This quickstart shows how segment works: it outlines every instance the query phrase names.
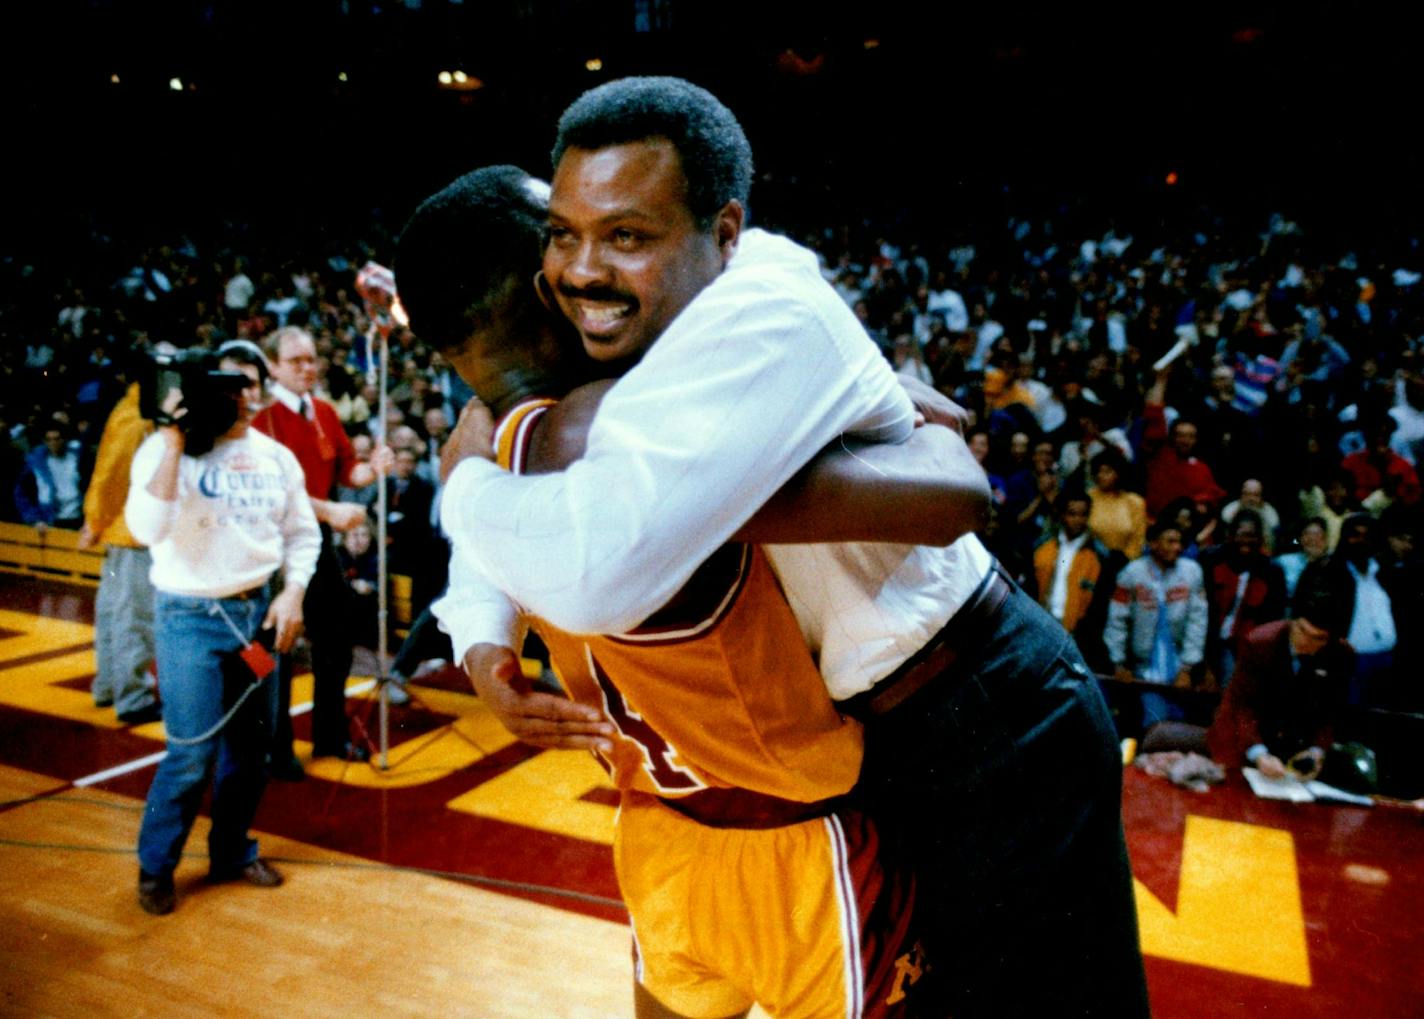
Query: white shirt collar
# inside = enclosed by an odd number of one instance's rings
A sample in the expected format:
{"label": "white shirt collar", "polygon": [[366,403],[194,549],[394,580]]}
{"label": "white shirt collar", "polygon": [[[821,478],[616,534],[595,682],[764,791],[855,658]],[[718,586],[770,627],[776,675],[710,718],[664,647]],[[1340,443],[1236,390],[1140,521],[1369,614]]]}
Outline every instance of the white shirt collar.
{"label": "white shirt collar", "polygon": [[1375,581],[1379,571],[1379,563],[1372,557],[1368,562],[1366,568],[1362,571],[1352,562],[1347,561],[1347,565],[1353,576],[1359,580],[1366,581]]}
{"label": "white shirt collar", "polygon": [[303,397],[296,394],[278,382],[272,382],[269,388],[272,395],[276,400],[293,412],[301,416],[305,416],[304,403]]}

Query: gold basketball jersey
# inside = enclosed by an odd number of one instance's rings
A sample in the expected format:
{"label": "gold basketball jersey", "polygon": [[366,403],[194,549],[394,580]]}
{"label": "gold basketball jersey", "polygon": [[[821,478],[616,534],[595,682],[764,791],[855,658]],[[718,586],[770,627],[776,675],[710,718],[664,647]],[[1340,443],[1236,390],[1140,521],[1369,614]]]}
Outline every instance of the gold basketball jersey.
{"label": "gold basketball jersey", "polygon": [[[618,787],[672,799],[711,789],[740,789],[805,804],[847,793],[858,777],[864,745],[859,724],[838,714],[771,568],[759,547],[731,544],[715,553],[671,603],[633,631],[622,635],[574,635],[536,618],[530,621],[549,649],[554,668],[572,698],[601,710],[620,731],[604,761]],[[521,403],[506,416],[495,435],[500,466],[523,473],[530,437],[551,400]]]}

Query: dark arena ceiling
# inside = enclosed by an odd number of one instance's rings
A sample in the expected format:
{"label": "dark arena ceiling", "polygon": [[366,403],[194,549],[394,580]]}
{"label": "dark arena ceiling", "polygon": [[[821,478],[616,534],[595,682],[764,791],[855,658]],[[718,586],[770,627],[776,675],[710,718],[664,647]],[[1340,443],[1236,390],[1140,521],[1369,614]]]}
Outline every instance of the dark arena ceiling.
{"label": "dark arena ceiling", "polygon": [[544,174],[556,114],[581,90],[613,77],[638,73],[681,74],[713,89],[744,119],[764,177],[763,206],[793,194],[881,209],[900,204],[944,215],[1004,185],[1044,196],[1159,201],[1170,173],[1178,195],[1223,206],[1280,206],[1315,219],[1412,221],[1420,164],[1406,107],[1418,91],[1407,75],[1405,14],[1335,2],[1051,5],[920,5],[891,0],[836,9],[806,0],[487,0],[48,0],[4,6],[9,59],[3,68],[12,175],[25,195],[6,215],[32,229],[60,210],[152,217],[200,215],[328,217],[344,209],[383,207],[402,215],[412,202],[473,165],[508,160]]}

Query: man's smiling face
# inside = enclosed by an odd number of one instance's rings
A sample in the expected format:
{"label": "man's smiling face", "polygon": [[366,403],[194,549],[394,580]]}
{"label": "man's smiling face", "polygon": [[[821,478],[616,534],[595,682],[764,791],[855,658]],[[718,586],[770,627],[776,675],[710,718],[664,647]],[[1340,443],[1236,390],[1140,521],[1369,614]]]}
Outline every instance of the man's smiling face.
{"label": "man's smiling face", "polygon": [[661,138],[596,149],[567,149],[554,175],[550,209],[550,235],[542,267],[560,308],[577,329],[590,356],[603,362],[640,356],[696,294],[722,271],[734,248],[743,217],[740,202],[728,202],[705,228],[700,228],[687,204],[687,184],[677,150]]}

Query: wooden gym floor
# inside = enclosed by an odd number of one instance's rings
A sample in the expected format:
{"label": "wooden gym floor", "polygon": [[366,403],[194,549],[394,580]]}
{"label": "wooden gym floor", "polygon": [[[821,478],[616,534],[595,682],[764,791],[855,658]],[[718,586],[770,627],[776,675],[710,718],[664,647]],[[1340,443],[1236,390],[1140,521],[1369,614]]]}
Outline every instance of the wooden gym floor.
{"label": "wooden gym floor", "polygon": [[[0,1014],[31,1016],[342,1016],[603,1017],[631,1015],[629,937],[608,858],[613,799],[601,769],[585,754],[535,751],[511,740],[451,673],[419,688],[411,706],[392,709],[392,750],[388,769],[321,760],[303,783],[272,783],[258,817],[263,849],[289,878],[280,890],[206,886],[202,819],[178,875],[180,906],[170,917],[152,918],[136,907],[134,847],[141,805],[162,740],[161,723],[129,729],[92,704],[92,589],[0,576]],[[1123,800],[1154,1010],[1156,1016],[1424,1016],[1424,876],[1424,824],[1407,812],[1255,801],[1237,777],[1207,795],[1184,792],[1128,769]],[[368,682],[352,677],[350,711],[375,729]],[[309,677],[298,677],[294,704],[309,697]],[[294,719],[303,757],[306,716]]]}

